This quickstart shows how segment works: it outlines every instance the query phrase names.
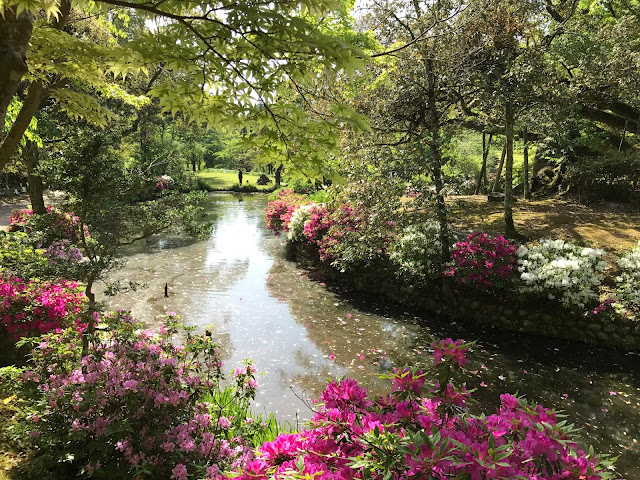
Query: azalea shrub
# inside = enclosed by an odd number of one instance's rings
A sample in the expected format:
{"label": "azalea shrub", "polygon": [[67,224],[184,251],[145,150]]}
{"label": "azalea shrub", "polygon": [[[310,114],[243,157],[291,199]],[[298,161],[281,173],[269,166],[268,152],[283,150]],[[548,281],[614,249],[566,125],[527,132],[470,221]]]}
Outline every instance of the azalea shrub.
{"label": "azalea shrub", "polygon": [[287,240],[292,242],[301,241],[306,239],[304,232],[305,224],[311,219],[312,211],[316,205],[314,202],[309,204],[300,206],[293,211],[288,227],[287,236]]}
{"label": "azalea shrub", "polygon": [[303,233],[307,240],[311,243],[318,246],[328,231],[332,223],[331,212],[325,203],[312,206],[309,212],[310,218],[305,223]]}
{"label": "azalea shrub", "polygon": [[221,388],[222,366],[217,346],[209,336],[187,334],[182,346],[171,340],[178,333],[177,316],[170,311],[168,321],[158,335],[143,329],[126,311],[104,313],[91,337],[86,355],[82,356],[82,338],[74,329],[36,339],[30,365],[20,370],[5,371],[2,387],[22,398],[24,417],[16,434],[31,439],[33,450],[27,465],[31,478],[49,478],[53,475],[59,478],[148,478],[179,479],[212,477],[220,471],[235,469],[254,459],[251,438],[265,425],[254,421],[247,410],[256,393],[255,367],[249,362],[235,370],[230,386]]}
{"label": "azalea shrub", "polygon": [[51,206],[46,206],[47,213],[40,215],[34,214],[32,209],[15,210],[10,218],[10,222],[9,231],[21,231],[29,234],[33,242],[39,244],[42,248],[46,248],[56,241],[63,240],[67,240],[74,244],[81,244],[83,240],[89,237],[89,233],[87,227],[82,225],[78,217],[70,212],[63,212]]}
{"label": "azalea shrub", "polygon": [[80,331],[86,327],[85,313],[87,300],[83,293],[84,287],[79,283],[67,280],[61,280],[54,282],[44,282],[37,279],[23,280],[17,277],[0,274],[0,318],[7,332],[16,339],[27,336],[33,336],[73,326]]}
{"label": "azalea shrub", "polygon": [[518,251],[518,269],[521,281],[520,292],[547,296],[551,299],[557,299],[565,308],[584,308],[587,304],[597,302],[599,295],[599,286],[603,278],[607,264],[604,260],[605,252],[601,249],[586,248],[561,240],[542,239],[540,243],[527,246],[521,246]]}
{"label": "azalea shrub", "polygon": [[403,229],[402,235],[394,244],[391,258],[397,266],[399,273],[407,275],[435,279],[443,272],[442,260],[439,224],[435,221],[431,220],[423,223],[411,225]]}
{"label": "azalea shrub", "polygon": [[576,430],[553,411],[507,393],[500,396],[500,408],[492,415],[472,415],[466,410],[471,394],[464,386],[457,386],[454,378],[465,363],[469,343],[448,339],[432,344],[436,358],[434,371],[427,373],[414,369],[396,369],[389,377],[393,386],[392,393],[376,399],[369,398],[365,389],[350,379],[330,382],[321,396],[322,404],[306,429],[296,434],[283,434],[259,447],[258,456],[228,478],[259,480],[270,478],[358,479],[393,478],[398,480],[423,478],[516,479],[579,479],[592,480],[615,477],[609,467],[614,463],[606,457],[580,448],[575,439]]}
{"label": "azalea shrub", "polygon": [[282,189],[277,192],[275,200],[269,202],[265,210],[266,214],[266,227],[271,230],[277,235],[282,231],[288,232],[289,225],[293,212],[300,206],[310,202],[304,196],[297,194],[292,189]]}
{"label": "azalea shrub", "polygon": [[629,307],[635,310],[640,309],[640,242],[634,248],[622,255],[617,262],[621,272],[616,279],[617,285],[617,292],[622,301]]}
{"label": "azalea shrub", "polygon": [[518,259],[517,255],[518,247],[503,236],[493,237],[485,233],[474,232],[468,236],[465,241],[457,242],[452,249],[452,261],[445,270],[445,275],[452,277],[459,283],[471,286],[481,290],[491,290],[503,288],[518,274]]}
{"label": "azalea shrub", "polygon": [[355,266],[368,265],[388,257],[391,241],[395,234],[395,213],[387,208],[381,209],[360,201],[352,201],[357,199],[345,193],[341,201],[335,202],[327,222],[328,228],[322,238],[317,242],[321,259],[332,261],[332,265],[342,271],[346,270]]}

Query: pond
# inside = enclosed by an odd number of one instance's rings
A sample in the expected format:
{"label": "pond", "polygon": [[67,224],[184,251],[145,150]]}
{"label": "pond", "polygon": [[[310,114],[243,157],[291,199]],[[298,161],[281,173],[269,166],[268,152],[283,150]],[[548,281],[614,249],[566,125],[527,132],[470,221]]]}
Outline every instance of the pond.
{"label": "pond", "polygon": [[471,408],[492,413],[498,405],[501,392],[519,393],[532,401],[567,412],[569,422],[581,427],[582,441],[600,451],[619,455],[618,470],[629,478],[640,478],[640,354],[494,331],[429,316],[420,317],[393,306],[349,292],[337,292],[284,258],[284,237],[275,237],[265,228],[264,209],[268,199],[263,195],[211,194],[208,207],[215,225],[210,239],[198,242],[179,236],[157,236],[130,247],[125,256],[126,266],[112,276],[146,283],[148,288],[103,299],[111,308],[128,308],[151,329],[163,323],[165,311],[177,311],[185,324],[210,329],[220,345],[228,371],[248,357],[253,359],[264,376],[259,377],[260,386],[254,409],[261,412],[274,412],[279,420],[301,423],[312,416],[313,400],[318,398],[327,380],[342,376],[353,377],[374,394],[387,392],[390,384],[378,377],[396,366],[431,364],[429,345],[433,338],[460,338],[477,341],[465,372],[468,387],[478,389],[474,396],[480,402]]}

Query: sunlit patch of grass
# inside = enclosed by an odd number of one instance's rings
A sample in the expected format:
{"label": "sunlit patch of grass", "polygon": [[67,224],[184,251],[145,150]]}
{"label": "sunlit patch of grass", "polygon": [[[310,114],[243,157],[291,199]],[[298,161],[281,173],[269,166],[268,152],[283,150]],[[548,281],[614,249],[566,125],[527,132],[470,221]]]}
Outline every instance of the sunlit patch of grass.
{"label": "sunlit patch of grass", "polygon": [[[198,178],[207,184],[214,190],[229,190],[234,186],[238,185],[238,170],[210,169],[203,169],[198,174]],[[256,185],[259,191],[260,190],[269,190],[273,188],[273,183],[263,186],[257,185],[256,182],[260,176],[260,174],[258,174],[243,172],[243,185]]]}

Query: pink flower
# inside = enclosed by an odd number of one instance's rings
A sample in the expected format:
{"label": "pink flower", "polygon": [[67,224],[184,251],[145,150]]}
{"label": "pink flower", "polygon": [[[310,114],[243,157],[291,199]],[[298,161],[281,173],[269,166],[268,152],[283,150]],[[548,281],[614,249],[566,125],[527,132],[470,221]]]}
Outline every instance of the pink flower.
{"label": "pink flower", "polygon": [[227,429],[231,427],[232,424],[231,423],[226,417],[222,416],[221,416],[218,421],[218,423],[223,429]]}
{"label": "pink flower", "polygon": [[172,470],[172,474],[170,478],[172,479],[181,480],[186,480],[187,478],[187,469],[185,465],[183,464],[177,464]]}

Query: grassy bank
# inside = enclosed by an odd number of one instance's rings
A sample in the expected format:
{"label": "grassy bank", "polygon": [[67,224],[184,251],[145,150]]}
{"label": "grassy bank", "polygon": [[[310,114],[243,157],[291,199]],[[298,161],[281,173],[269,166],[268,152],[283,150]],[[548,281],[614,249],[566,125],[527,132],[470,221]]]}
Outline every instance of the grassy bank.
{"label": "grassy bank", "polygon": [[[202,169],[198,174],[198,180],[200,184],[207,186],[209,190],[219,190],[223,191],[232,190],[236,190],[239,186],[237,170],[213,169]],[[255,185],[261,173],[251,173],[243,172],[243,182],[242,186],[246,188],[247,186],[254,187],[259,191],[271,191],[274,187],[273,178],[270,177],[272,183],[265,185]]]}

